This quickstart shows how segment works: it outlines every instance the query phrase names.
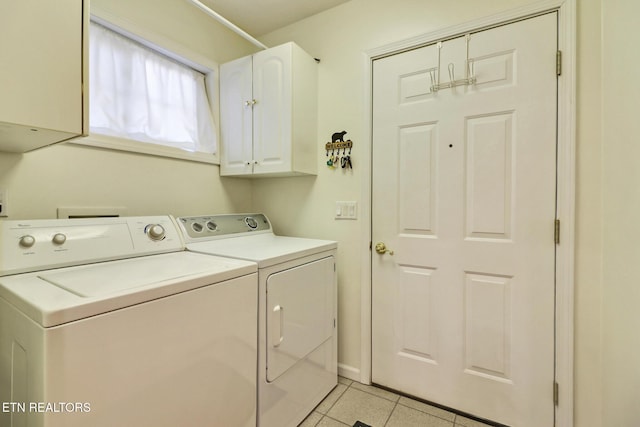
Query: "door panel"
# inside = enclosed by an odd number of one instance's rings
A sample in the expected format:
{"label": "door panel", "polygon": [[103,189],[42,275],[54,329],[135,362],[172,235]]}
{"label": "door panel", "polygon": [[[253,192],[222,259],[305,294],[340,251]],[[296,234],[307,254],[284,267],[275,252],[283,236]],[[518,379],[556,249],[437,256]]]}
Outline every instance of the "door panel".
{"label": "door panel", "polygon": [[251,105],[246,103],[253,99],[252,88],[252,57],[244,57],[220,66],[220,79],[223,83],[220,87],[220,103],[223,107],[220,112],[222,140],[221,151],[221,172],[226,175],[237,175],[251,173],[252,169],[253,149],[253,117]]}
{"label": "door panel", "polygon": [[[435,363],[437,358],[437,342],[434,335],[433,302],[433,285],[432,281],[433,269],[404,266],[400,268],[400,280],[398,288],[399,309],[396,313],[395,325],[402,329],[395,330],[397,351],[405,357],[428,363]],[[424,310],[425,305],[430,309]]]}
{"label": "door panel", "polygon": [[466,237],[481,238],[508,238],[511,234],[511,215],[513,183],[513,176],[511,167],[513,138],[512,127],[514,112],[498,113],[477,117],[466,118],[466,171],[465,194],[466,202],[465,209]]}
{"label": "door panel", "polygon": [[510,362],[511,358],[511,310],[510,293],[511,277],[502,277],[483,274],[466,273],[465,281],[465,372],[494,380],[510,382],[511,372]]}
{"label": "door panel", "polygon": [[254,164],[254,173],[280,172],[287,169],[286,165],[290,165],[291,137],[291,121],[292,89],[291,84],[292,74],[292,58],[291,47],[288,43],[280,46],[259,52],[254,55],[253,64],[254,85],[253,92],[256,103],[253,108],[253,124],[254,160],[258,163]]}
{"label": "door panel", "polygon": [[267,369],[267,381],[272,382],[326,341],[332,337],[334,326],[333,292],[334,274],[334,257],[329,257],[272,274],[267,279],[267,296],[266,313],[267,335],[266,339]]}
{"label": "door panel", "polygon": [[[373,114],[373,193],[372,202],[373,240],[384,242],[395,254],[373,254],[372,263],[372,374],[373,382],[488,419],[519,427],[553,425],[554,409],[551,390],[554,377],[554,245],[556,141],[556,83],[557,17],[552,13],[462,37],[374,61]],[[476,84],[447,87],[442,84],[467,77],[467,52],[473,63]]]}
{"label": "door panel", "polygon": [[[399,129],[399,171],[399,184],[398,200],[400,228],[407,232],[425,234],[433,234],[435,221],[435,191],[431,190],[436,186],[435,163],[436,158],[435,154],[437,126],[431,123],[410,126]],[[415,182],[421,183],[421,191],[415,191]]]}

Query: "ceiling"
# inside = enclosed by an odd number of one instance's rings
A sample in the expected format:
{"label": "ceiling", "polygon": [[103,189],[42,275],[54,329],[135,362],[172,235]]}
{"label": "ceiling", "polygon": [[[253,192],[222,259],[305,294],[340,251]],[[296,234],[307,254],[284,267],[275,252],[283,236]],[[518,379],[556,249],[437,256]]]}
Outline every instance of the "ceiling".
{"label": "ceiling", "polygon": [[349,0],[201,0],[201,2],[254,37],[262,35],[302,19],[347,2]]}

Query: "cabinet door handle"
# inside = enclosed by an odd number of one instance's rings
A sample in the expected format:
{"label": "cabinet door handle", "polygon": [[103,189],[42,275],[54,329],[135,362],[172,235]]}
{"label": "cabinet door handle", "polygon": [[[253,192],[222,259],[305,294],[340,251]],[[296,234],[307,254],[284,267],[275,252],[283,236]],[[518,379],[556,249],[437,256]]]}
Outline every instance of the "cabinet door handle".
{"label": "cabinet door handle", "polygon": [[274,333],[273,337],[272,346],[275,348],[279,347],[283,343],[284,339],[283,333],[284,331],[284,307],[278,305],[273,308],[274,318],[277,314],[279,318],[279,322],[274,321],[274,325],[278,327],[277,332]]}
{"label": "cabinet door handle", "polygon": [[245,104],[245,107],[253,106],[258,102],[254,99],[246,101],[245,100],[244,106]]}

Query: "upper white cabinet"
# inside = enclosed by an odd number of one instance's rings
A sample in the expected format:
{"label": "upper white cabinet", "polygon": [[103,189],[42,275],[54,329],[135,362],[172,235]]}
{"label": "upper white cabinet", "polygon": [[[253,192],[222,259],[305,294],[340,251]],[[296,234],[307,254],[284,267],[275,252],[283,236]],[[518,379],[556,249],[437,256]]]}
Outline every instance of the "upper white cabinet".
{"label": "upper white cabinet", "polygon": [[284,176],[317,173],[317,65],[314,59],[295,44],[291,42],[222,65],[220,69],[221,135],[221,176]]}
{"label": "upper white cabinet", "polygon": [[87,74],[84,61],[87,57],[88,35],[83,36],[88,27],[88,0],[58,0],[52,1],[32,0],[0,1],[0,151],[24,152],[84,134],[87,129],[87,109],[86,96],[83,92],[83,81]]}

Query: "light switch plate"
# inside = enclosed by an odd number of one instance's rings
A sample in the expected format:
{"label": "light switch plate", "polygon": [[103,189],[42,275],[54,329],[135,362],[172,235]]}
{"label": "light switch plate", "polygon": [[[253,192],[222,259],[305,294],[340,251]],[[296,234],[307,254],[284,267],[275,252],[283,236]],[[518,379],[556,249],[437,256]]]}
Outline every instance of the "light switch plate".
{"label": "light switch plate", "polygon": [[357,219],[357,201],[335,201],[335,220],[342,219],[346,219],[353,220]]}

